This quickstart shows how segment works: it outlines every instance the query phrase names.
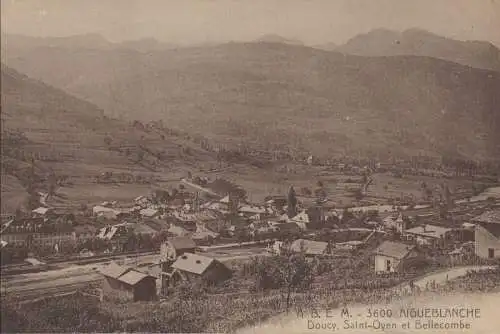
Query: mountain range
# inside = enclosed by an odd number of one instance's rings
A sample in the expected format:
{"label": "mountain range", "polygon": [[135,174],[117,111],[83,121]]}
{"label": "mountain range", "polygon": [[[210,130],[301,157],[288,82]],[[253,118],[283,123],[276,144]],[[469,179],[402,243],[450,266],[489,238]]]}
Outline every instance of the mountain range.
{"label": "mountain range", "polygon": [[[319,50],[275,37],[248,43],[235,42],[218,45],[154,50],[147,52],[124,48],[52,47],[36,45],[32,47],[7,47],[2,56],[7,65],[98,106],[108,115],[133,120],[161,120],[169,126],[196,135],[200,134],[229,145],[243,143],[260,148],[282,146],[326,156],[352,154],[380,157],[405,156],[420,154],[439,156],[446,155],[484,160],[500,157],[500,114],[499,110],[500,72],[463,65],[457,61],[424,55],[393,55],[380,57],[381,50],[374,56],[348,54],[362,52],[354,47],[357,38],[335,49],[343,52]],[[441,43],[446,44],[451,40],[440,38]],[[466,42],[450,41],[454,45]],[[481,55],[483,43],[477,49]],[[364,50],[375,49],[368,45]]]}

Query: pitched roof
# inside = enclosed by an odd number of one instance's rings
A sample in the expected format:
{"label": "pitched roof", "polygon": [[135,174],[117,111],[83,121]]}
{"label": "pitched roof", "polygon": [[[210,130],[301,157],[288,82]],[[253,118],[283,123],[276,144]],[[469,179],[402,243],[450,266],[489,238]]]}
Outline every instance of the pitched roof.
{"label": "pitched roof", "polygon": [[306,254],[315,255],[317,255],[324,254],[327,248],[328,244],[327,242],[314,241],[310,240],[302,239],[298,239],[293,242],[291,246],[291,250],[296,252],[300,252],[301,250],[301,246],[303,245]]}
{"label": "pitched roof", "polygon": [[194,234],[193,232],[192,238],[198,240],[210,238],[216,238],[220,235],[218,233],[211,231],[207,229],[208,230],[197,230]]}
{"label": "pitched roof", "polygon": [[497,238],[500,238],[500,224],[491,224],[487,226],[478,225],[481,227],[481,228],[487,231],[492,235]]}
{"label": "pitched roof", "polygon": [[168,229],[168,232],[180,237],[183,236],[187,235],[189,232],[185,229],[179,226],[173,224],[172,223]]}
{"label": "pitched roof", "polygon": [[406,244],[388,241],[386,241],[380,245],[375,251],[375,254],[389,256],[397,259],[401,259],[405,257],[415,246]]}
{"label": "pitched roof", "polygon": [[207,270],[210,265],[216,261],[215,259],[191,253],[186,253],[181,256],[172,264],[172,268],[192,273],[201,275]]}
{"label": "pitched roof", "polygon": [[150,276],[144,273],[136,271],[137,270],[131,270],[124,274],[119,277],[118,279],[123,282],[130,285],[134,285],[136,284],[145,278]]}
{"label": "pitched roof", "polygon": [[111,277],[117,279],[124,274],[131,270],[132,270],[132,268],[125,266],[121,266],[114,262],[111,262],[111,263],[100,270],[101,274],[106,275],[104,276]]}
{"label": "pitched roof", "polygon": [[191,238],[187,237],[176,237],[172,238],[167,239],[176,250],[187,249],[191,249],[196,248],[196,244],[195,243]]}
{"label": "pitched roof", "polygon": [[474,218],[473,221],[479,222],[482,223],[493,223],[500,224],[500,209],[496,209],[498,210],[493,210],[485,212],[482,214]]}
{"label": "pitched roof", "polygon": [[439,238],[444,235],[448,232],[452,230],[452,229],[439,226],[432,225],[426,224],[427,225],[418,226],[411,229],[406,230],[405,233],[413,234],[421,236],[437,238]]}
{"label": "pitched roof", "polygon": [[143,223],[138,223],[133,225],[134,232],[140,234],[154,234],[158,231],[147,224]]}
{"label": "pitched roof", "polygon": [[268,212],[270,211],[265,208],[257,206],[249,205],[244,205],[239,208],[240,213],[241,212],[248,213],[259,214],[270,213]]}
{"label": "pitched roof", "polygon": [[78,225],[74,227],[74,231],[77,235],[85,233],[95,234],[97,232],[97,228],[95,226],[88,224],[84,224],[86,225]]}
{"label": "pitched roof", "polygon": [[140,210],[140,214],[147,217],[152,217],[158,213],[158,210],[150,208],[148,208]]}
{"label": "pitched roof", "polygon": [[48,208],[43,207],[39,207],[39,208],[32,210],[33,213],[42,214],[42,215],[47,213],[50,209]]}
{"label": "pitched roof", "polygon": [[306,223],[310,223],[309,215],[304,211],[294,216],[296,217],[291,218],[292,221],[294,221]]}
{"label": "pitched roof", "polygon": [[113,262],[107,266],[101,269],[101,274],[108,277],[113,278],[129,285],[135,285],[142,280],[147,277],[155,277],[150,275],[143,273],[133,268],[126,266],[121,266]]}

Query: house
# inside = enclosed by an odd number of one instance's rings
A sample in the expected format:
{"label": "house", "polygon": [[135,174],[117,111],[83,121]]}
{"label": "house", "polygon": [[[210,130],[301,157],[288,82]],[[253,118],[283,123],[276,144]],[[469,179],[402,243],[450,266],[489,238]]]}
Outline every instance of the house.
{"label": "house", "polygon": [[207,282],[214,284],[225,281],[231,277],[232,273],[230,269],[222,263],[212,258],[191,253],[184,253],[172,264],[173,274],[170,276],[173,278],[173,282],[180,279],[190,281],[201,278]]}
{"label": "house", "polygon": [[213,240],[218,238],[219,234],[210,230],[198,227],[197,231],[191,235],[191,238],[197,242],[199,244],[206,244],[204,245],[210,244]]}
{"label": "house", "polygon": [[420,245],[425,245],[433,247],[444,246],[446,243],[447,239],[452,231],[452,229],[428,224],[423,225],[419,226],[404,231],[405,237],[410,240],[414,240]]}
{"label": "house", "polygon": [[218,201],[217,208],[218,210],[229,211],[230,201],[230,196],[228,195]]}
{"label": "house", "polygon": [[144,236],[147,235],[152,236],[158,233],[161,229],[156,229],[148,224],[146,223],[136,223],[134,224],[130,224],[129,226],[136,235],[140,235]]}
{"label": "house", "polygon": [[47,247],[51,247],[55,245],[69,244],[73,244],[76,239],[72,224],[68,223],[59,223],[57,224],[53,221],[43,218],[28,218],[24,219],[15,219],[5,223],[2,227],[2,239],[13,246],[25,247],[26,246]]}
{"label": "house", "polygon": [[287,198],[284,196],[269,196],[265,198],[265,202],[267,206],[271,208],[275,211],[282,211],[287,202]]}
{"label": "house", "polygon": [[160,253],[161,261],[163,262],[176,260],[178,257],[185,253],[194,253],[196,248],[196,244],[191,238],[185,237],[173,237],[175,238],[170,238],[160,246]]}
{"label": "house", "polygon": [[311,223],[310,218],[307,212],[305,211],[303,211],[298,214],[290,219],[293,222],[307,224]]}
{"label": "house", "polygon": [[150,301],[156,299],[156,277],[144,273],[130,267],[120,266],[113,262],[101,270],[101,273],[104,277],[102,286],[103,298],[112,299],[116,299],[124,301]]}
{"label": "house", "polygon": [[180,237],[185,236],[189,234],[189,231],[188,231],[182,227],[179,226],[171,223],[167,231],[171,234],[175,236]]}
{"label": "house", "polygon": [[302,239],[297,239],[292,243],[290,247],[291,251],[296,252],[300,252],[304,249],[305,255],[317,256],[318,255],[324,255],[332,252],[330,248],[329,250],[329,246],[327,242],[314,241],[310,240]]}
{"label": "house", "polygon": [[407,227],[407,222],[403,217],[402,213],[398,213],[400,214],[396,217],[390,216],[384,219],[383,222],[383,226],[388,229],[393,229],[402,234],[403,232]]}
{"label": "house", "polygon": [[279,232],[285,234],[298,234],[304,229],[295,222],[290,222],[288,223],[280,223],[275,225]]}
{"label": "house", "polygon": [[33,210],[32,211],[33,216],[36,217],[43,217],[48,216],[54,213],[54,211],[52,208],[40,207]]}
{"label": "house", "polygon": [[268,208],[252,205],[247,204],[240,206],[238,210],[241,214],[248,217],[256,215],[262,215],[271,214],[273,210],[267,209]]}
{"label": "house", "polygon": [[263,234],[276,232],[279,230],[278,229],[275,224],[269,222],[257,221],[252,223],[249,226],[250,231],[255,232],[253,233]]}
{"label": "house", "polygon": [[112,208],[102,206],[98,205],[100,206],[94,206],[92,209],[93,215],[99,217],[103,217],[107,219],[116,219],[120,216],[121,212]]}
{"label": "house", "polygon": [[119,249],[125,244],[129,237],[130,233],[130,224],[124,223],[120,223],[122,224],[118,224],[100,229],[100,230],[97,236],[98,238],[110,241],[113,248]]}
{"label": "house", "polygon": [[134,199],[134,203],[138,205],[139,206],[144,206],[148,204],[149,202],[149,201],[147,197],[141,195]]}
{"label": "house", "polygon": [[375,273],[381,273],[404,272],[405,268],[405,260],[418,256],[415,250],[415,246],[397,242],[385,241],[374,251]]}
{"label": "house", "polygon": [[85,241],[93,238],[96,236],[97,230],[93,225],[86,224],[84,225],[79,225],[75,227],[74,226],[74,231],[76,239],[80,241]]}
{"label": "house", "polygon": [[497,210],[488,211],[473,219],[473,221],[476,225],[475,230],[475,251],[476,255],[482,258],[489,259],[500,258],[500,209],[495,209]]}
{"label": "house", "polygon": [[139,214],[143,217],[150,218],[154,218],[159,216],[160,215],[160,211],[156,209],[148,208],[146,208],[141,210],[140,209]]}
{"label": "house", "polygon": [[287,245],[282,241],[275,241],[274,243],[268,244],[266,250],[271,253],[274,254],[280,255],[282,251]]}

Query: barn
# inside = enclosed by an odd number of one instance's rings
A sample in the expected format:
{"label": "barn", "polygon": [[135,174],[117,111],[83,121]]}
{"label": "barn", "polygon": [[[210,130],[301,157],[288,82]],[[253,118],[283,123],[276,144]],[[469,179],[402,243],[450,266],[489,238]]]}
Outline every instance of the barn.
{"label": "barn", "polygon": [[178,280],[188,281],[192,281],[200,278],[210,283],[215,284],[222,282],[228,279],[233,275],[230,269],[222,263],[212,258],[191,253],[185,253],[174,262],[171,267],[173,269],[172,273],[172,277],[175,277],[174,282]]}
{"label": "barn", "polygon": [[125,301],[150,301],[156,299],[156,277],[141,272],[133,268],[119,265],[113,262],[101,270],[101,273],[104,277],[102,288],[103,298]]}

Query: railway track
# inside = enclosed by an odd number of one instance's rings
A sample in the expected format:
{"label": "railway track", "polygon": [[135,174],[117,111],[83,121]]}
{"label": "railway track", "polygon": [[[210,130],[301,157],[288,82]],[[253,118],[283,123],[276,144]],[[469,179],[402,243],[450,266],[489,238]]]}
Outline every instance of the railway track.
{"label": "railway track", "polygon": [[90,285],[99,283],[102,279],[92,279],[92,280],[68,283],[66,284],[59,284],[55,286],[41,288],[37,287],[18,289],[6,289],[2,288],[2,301],[11,301],[15,302],[24,301],[32,301],[38,299],[49,297],[53,297],[61,295],[69,294],[75,292],[79,289],[84,288]]}

